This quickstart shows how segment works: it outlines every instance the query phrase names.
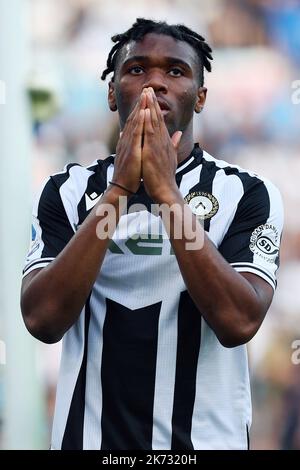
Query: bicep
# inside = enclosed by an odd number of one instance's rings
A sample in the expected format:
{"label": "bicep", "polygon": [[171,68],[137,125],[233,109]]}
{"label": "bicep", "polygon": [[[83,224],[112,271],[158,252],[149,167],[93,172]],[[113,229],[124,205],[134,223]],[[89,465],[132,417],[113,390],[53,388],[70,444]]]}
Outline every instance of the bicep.
{"label": "bicep", "polygon": [[258,307],[255,313],[252,315],[256,318],[251,319],[258,323],[257,324],[259,327],[262,322],[271,304],[273,297],[274,293],[273,289],[268,282],[267,282],[262,278],[252,273],[246,272],[242,272],[244,273],[239,273],[252,287],[254,290],[256,295]]}

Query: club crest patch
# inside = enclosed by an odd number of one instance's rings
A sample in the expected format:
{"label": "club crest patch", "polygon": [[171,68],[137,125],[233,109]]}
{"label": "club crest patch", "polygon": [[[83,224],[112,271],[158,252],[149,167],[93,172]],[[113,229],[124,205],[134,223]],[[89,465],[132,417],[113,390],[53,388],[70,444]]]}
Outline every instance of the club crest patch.
{"label": "club crest patch", "polygon": [[278,255],[279,249],[279,235],[278,231],[274,225],[270,224],[263,224],[256,228],[252,233],[250,240],[250,249],[255,255],[259,256],[268,262],[273,263],[276,259]]}
{"label": "club crest patch", "polygon": [[191,209],[193,213],[200,219],[203,220],[212,218],[219,210],[219,204],[215,196],[209,193],[205,192],[200,192],[196,191],[191,193],[187,195],[184,199]]}

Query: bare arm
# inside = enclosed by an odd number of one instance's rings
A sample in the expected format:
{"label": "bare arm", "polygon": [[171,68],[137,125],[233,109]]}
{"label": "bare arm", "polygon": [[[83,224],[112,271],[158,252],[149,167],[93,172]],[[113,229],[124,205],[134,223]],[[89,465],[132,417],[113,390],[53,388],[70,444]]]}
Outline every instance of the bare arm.
{"label": "bare arm", "polygon": [[21,308],[26,326],[32,335],[45,342],[52,343],[60,340],[63,335],[77,319],[91,290],[103,261],[109,243],[111,238],[98,239],[96,232],[97,225],[104,217],[96,216],[96,211],[101,204],[112,204],[116,209],[117,219],[112,218],[110,224],[116,225],[119,219],[118,203],[119,195],[127,194],[116,186],[108,190],[64,249],[53,262],[45,268],[34,270],[24,277],[22,285],[21,300]]}
{"label": "bare arm", "polygon": [[[148,92],[147,97],[147,108],[145,114],[145,136],[142,157],[144,182],[146,190],[155,202],[166,205],[166,211],[162,210],[162,218],[174,250],[186,286],[197,307],[220,341],[224,346],[233,347],[251,340],[261,324],[273,297],[273,290],[266,281],[255,275],[248,273],[242,275],[234,270],[218,251],[206,235],[203,228],[197,221],[195,216],[185,202],[178,188],[174,177],[177,165],[177,150],[180,137],[177,132],[170,138],[160,109],[154,93]],[[189,249],[188,244],[192,242],[192,233],[197,241],[204,242],[196,249]],[[177,209],[171,217],[168,208],[174,204]],[[180,239],[176,234],[179,228],[182,235]]]}
{"label": "bare arm", "polygon": [[[21,300],[21,307],[25,325],[32,335],[44,342],[51,343],[59,341],[67,330],[71,327],[78,318],[92,288],[101,267],[108,246],[120,218],[119,196],[128,196],[128,192],[115,186],[109,186],[104,195],[69,242],[57,257],[45,268],[33,271],[23,278]],[[138,189],[141,177],[141,150],[144,119],[145,96],[142,94],[134,109],[128,119],[118,145],[113,180],[119,183],[134,192]],[[100,239],[97,235],[97,228],[101,222],[108,222],[105,231],[107,236]],[[108,215],[102,211],[106,203],[113,209]]]}
{"label": "bare arm", "polygon": [[[171,242],[183,277],[188,290],[199,310],[207,322],[214,331],[222,344],[227,347],[233,347],[247,342],[255,335],[263,320],[272,300],[273,294],[273,288],[265,281],[252,273],[237,273],[218,251],[209,239],[187,205],[183,217],[183,210],[166,222],[163,215],[164,225],[168,225]],[[183,235],[181,239],[174,237],[176,225],[193,227],[193,231],[198,239],[203,241],[203,246],[196,250],[186,249],[191,240],[184,235],[188,231],[182,230]],[[163,202],[171,205],[175,203],[183,209],[184,201],[178,190],[177,195],[166,194]]]}

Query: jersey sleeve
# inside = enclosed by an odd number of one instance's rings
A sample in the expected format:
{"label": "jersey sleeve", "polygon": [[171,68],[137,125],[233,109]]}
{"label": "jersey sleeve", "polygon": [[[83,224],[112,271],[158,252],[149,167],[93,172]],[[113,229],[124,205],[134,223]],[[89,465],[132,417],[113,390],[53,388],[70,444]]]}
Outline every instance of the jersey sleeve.
{"label": "jersey sleeve", "polygon": [[234,218],[219,248],[220,252],[236,271],[253,273],[261,277],[271,285],[275,289],[277,284],[276,277],[276,273],[279,266],[279,261],[280,243],[283,226],[283,206],[281,196],[277,188],[271,183],[267,181],[260,181],[248,190],[243,196],[238,204]]}
{"label": "jersey sleeve", "polygon": [[23,270],[23,277],[35,269],[47,266],[62,250],[70,240],[74,233],[68,218],[60,196],[59,190],[51,176],[44,185],[40,193],[36,198],[33,207],[32,215],[31,240],[29,251],[25,262],[25,266]]}

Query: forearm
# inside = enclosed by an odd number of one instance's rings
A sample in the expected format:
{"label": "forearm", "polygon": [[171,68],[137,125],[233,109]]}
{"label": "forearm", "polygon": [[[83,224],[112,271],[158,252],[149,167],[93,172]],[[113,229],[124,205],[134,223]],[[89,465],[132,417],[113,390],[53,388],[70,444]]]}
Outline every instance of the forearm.
{"label": "forearm", "polygon": [[206,235],[204,230],[190,209],[184,202],[180,193],[176,191],[167,195],[160,202],[164,202],[168,206],[174,204],[177,209],[167,220],[167,211],[162,214],[163,222],[169,234],[171,243],[174,251],[185,283],[190,294],[203,317],[215,332],[222,344],[231,345],[246,342],[253,328],[252,322],[256,323],[260,313],[259,305],[256,292],[252,285],[229,265]]}
{"label": "forearm", "polygon": [[[118,188],[114,187],[106,192],[98,204],[89,215],[64,249],[47,267],[40,270],[28,283],[24,283],[22,294],[22,311],[26,325],[32,334],[48,342],[53,342],[60,339],[63,335],[76,321],[86,301],[101,267],[109,243],[120,217],[119,202],[119,196],[125,196],[124,192]],[[110,233],[98,233],[105,221],[109,222]],[[112,209],[112,213],[108,215],[103,213],[104,204],[109,204]],[[103,215],[96,215],[100,211]]]}

